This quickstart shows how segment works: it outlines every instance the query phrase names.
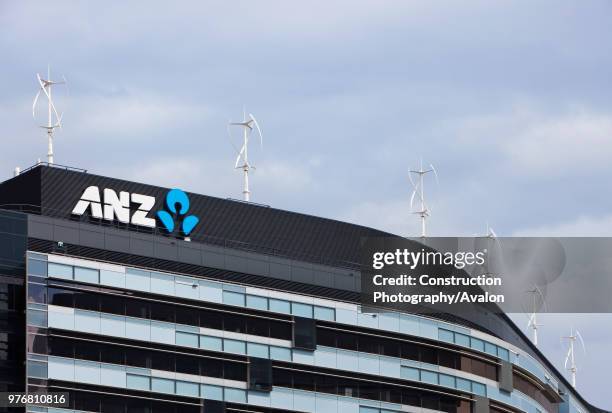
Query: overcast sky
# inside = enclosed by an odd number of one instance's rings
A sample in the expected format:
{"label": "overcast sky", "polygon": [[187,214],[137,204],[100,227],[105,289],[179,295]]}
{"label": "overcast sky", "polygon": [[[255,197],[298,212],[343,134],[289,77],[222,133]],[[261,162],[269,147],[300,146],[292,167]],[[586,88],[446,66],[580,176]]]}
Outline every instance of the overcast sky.
{"label": "overcast sky", "polygon": [[[487,221],[499,235],[612,235],[612,198],[608,191],[612,170],[612,1],[384,1],[280,1],[84,2],[0,2],[0,115],[1,128],[0,176],[9,177],[15,166],[26,167],[46,157],[46,138],[31,116],[32,99],[37,89],[35,72],[44,73],[49,62],[53,77],[67,76],[69,95],[58,88],[56,104],[64,113],[64,128],[57,133],[55,162],[85,168],[91,172],[223,197],[240,198],[241,175],[232,169],[235,155],[226,135],[226,122],[240,118],[243,105],[258,118],[264,132],[264,150],[253,147],[249,154],[257,169],[252,178],[252,200],[281,208],[354,222],[409,236],[419,233],[417,218],[410,214],[408,170],[420,161],[436,165],[440,182],[427,181],[427,197],[431,204],[430,235],[470,235],[484,233]],[[564,349],[557,338],[573,324],[583,331],[590,352],[579,361],[579,388],[589,401],[612,410],[609,373],[612,368],[612,317],[551,318],[542,329],[544,352],[562,369]]]}

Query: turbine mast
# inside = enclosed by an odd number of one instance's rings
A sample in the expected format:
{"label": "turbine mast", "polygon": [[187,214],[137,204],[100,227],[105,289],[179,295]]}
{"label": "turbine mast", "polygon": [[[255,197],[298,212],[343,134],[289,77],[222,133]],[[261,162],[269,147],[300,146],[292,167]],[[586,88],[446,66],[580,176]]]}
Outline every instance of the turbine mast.
{"label": "turbine mast", "polygon": [[571,329],[569,336],[562,337],[562,339],[567,339],[569,342],[568,352],[566,356],[564,368],[570,372],[572,385],[575,389],[576,385],[577,368],[575,358],[575,343],[578,339],[582,346],[583,351],[586,353],[584,342],[580,333],[578,330]]}
{"label": "turbine mast", "polygon": [[[430,217],[430,210],[425,201],[424,188],[424,176],[428,173],[433,172],[437,182],[437,172],[434,166],[430,164],[430,169],[424,170],[421,159],[419,170],[410,170],[409,178],[413,188],[410,204],[413,211],[412,213],[420,216],[421,226],[421,238],[426,238],[426,220],[429,215]],[[413,207],[414,203],[414,198],[418,195],[420,202],[420,209],[415,211]],[[416,184],[412,178],[413,173],[418,176]]]}
{"label": "turbine mast", "polygon": [[47,99],[47,121],[46,125],[41,125],[42,128],[47,130],[48,144],[48,148],[47,159],[49,164],[54,164],[54,151],[53,146],[54,130],[61,127],[62,114],[59,114],[54,104],[52,97],[52,86],[58,84],[66,84],[65,79],[62,81],[52,81],[50,75],[50,68],[48,65],[47,79],[43,79],[40,74],[37,74],[37,79],[40,87],[33,101],[32,110],[33,117],[36,119],[36,105],[42,92]]}
{"label": "turbine mast", "polygon": [[258,123],[254,116],[249,113],[247,118],[246,111],[243,111],[243,118],[242,122],[229,122],[228,129],[228,134],[231,142],[231,134],[229,126],[240,126],[243,130],[243,141],[241,149],[239,150],[232,144],[237,153],[237,156],[235,164],[235,169],[240,169],[243,173],[243,190],[242,192],[244,201],[250,201],[249,173],[251,169],[257,169],[249,163],[248,156],[248,148],[249,140],[253,130],[256,129],[260,139],[261,146],[263,146],[263,137]]}

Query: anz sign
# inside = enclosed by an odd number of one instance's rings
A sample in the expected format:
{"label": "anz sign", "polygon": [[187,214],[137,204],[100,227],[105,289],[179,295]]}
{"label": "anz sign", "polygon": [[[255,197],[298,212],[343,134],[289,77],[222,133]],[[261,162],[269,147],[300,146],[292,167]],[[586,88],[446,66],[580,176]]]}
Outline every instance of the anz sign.
{"label": "anz sign", "polygon": [[[149,215],[156,202],[156,197],[123,191],[118,194],[113,189],[105,188],[102,193],[98,186],[88,186],[73,209],[71,214],[82,216],[88,209],[91,216],[95,218],[153,228],[157,227],[157,222],[155,218],[150,218]],[[194,215],[188,215],[190,204],[189,198],[185,192],[179,189],[171,189],[166,195],[164,204],[167,210],[157,211],[156,215],[164,230],[172,234],[178,227],[184,236],[188,236],[195,228],[200,220]],[[136,209],[131,209],[132,205],[136,205]],[[176,225],[179,220],[181,225]]]}

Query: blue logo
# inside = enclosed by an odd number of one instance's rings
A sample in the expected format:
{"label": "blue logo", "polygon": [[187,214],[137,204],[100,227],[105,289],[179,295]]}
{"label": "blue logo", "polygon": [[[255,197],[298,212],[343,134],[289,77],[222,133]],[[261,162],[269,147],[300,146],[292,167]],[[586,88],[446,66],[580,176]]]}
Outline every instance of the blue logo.
{"label": "blue logo", "polygon": [[181,228],[182,232],[186,237],[190,234],[199,222],[199,218],[194,215],[185,216],[189,210],[190,204],[189,198],[185,192],[179,189],[172,189],[167,193],[165,202],[167,209],[172,213],[162,210],[157,212],[157,216],[165,228],[170,234],[175,230],[175,217],[178,218],[183,216]]}

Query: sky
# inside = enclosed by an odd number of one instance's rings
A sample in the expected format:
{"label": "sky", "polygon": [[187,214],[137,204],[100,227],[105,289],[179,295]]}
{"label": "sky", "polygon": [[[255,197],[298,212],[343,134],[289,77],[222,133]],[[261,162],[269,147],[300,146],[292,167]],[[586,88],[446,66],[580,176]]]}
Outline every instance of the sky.
{"label": "sky", "polygon": [[[1,129],[0,176],[9,177],[16,166],[27,167],[46,156],[46,133],[36,125],[45,121],[42,110],[32,119],[32,100],[37,89],[35,73],[45,73],[49,63],[53,79],[65,76],[69,85],[54,92],[58,109],[64,112],[63,127],[55,136],[56,163],[85,168],[94,173],[229,198],[241,198],[241,174],[233,169],[235,155],[225,125],[241,118],[243,108],[255,115],[264,131],[263,147],[251,146],[250,160],[257,168],[251,177],[252,200],[279,208],[363,224],[407,236],[418,235],[419,223],[410,208],[409,168],[434,164],[440,181],[426,180],[426,197],[431,208],[428,235],[467,236],[485,233],[487,222],[499,236],[610,236],[612,232],[612,196],[605,190],[611,178],[612,126],[612,2],[606,0],[476,1],[271,1],[91,2],[0,1],[0,117]],[[578,388],[590,402],[612,410],[608,373],[612,367],[612,317],[605,315],[561,316],[544,320],[542,350],[562,370],[565,350],[559,339],[573,324],[587,340],[587,353],[579,356]],[[517,315],[518,324],[525,329],[526,317]]]}

